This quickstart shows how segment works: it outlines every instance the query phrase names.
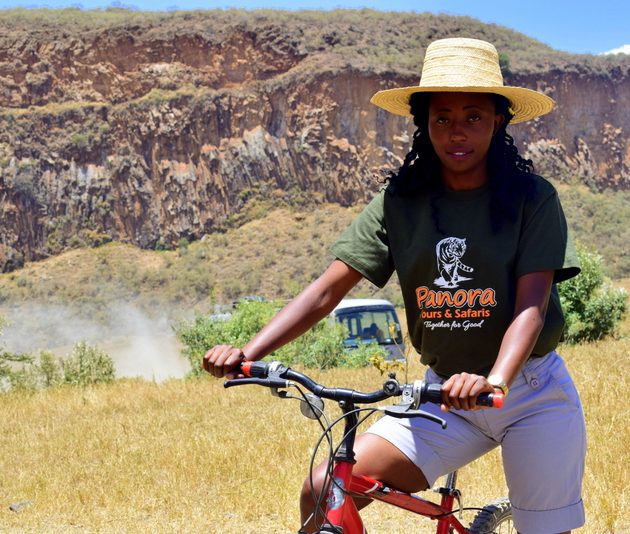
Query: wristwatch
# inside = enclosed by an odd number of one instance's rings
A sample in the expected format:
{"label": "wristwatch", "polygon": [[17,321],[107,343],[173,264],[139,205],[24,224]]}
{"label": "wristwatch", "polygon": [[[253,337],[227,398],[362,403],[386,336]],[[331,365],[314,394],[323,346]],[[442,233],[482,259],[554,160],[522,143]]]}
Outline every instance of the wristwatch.
{"label": "wristwatch", "polygon": [[509,392],[509,388],[502,376],[495,374],[491,374],[493,375],[488,376],[487,381],[493,386],[502,390],[504,396],[507,397]]}

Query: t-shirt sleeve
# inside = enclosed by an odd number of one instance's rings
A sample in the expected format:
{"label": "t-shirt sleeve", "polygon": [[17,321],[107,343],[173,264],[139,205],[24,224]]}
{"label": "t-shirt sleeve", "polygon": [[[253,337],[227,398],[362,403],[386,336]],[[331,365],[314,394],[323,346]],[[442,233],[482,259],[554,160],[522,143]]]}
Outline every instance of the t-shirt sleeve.
{"label": "t-shirt sleeve", "polygon": [[384,211],[384,192],[380,192],[343,233],[330,249],[334,256],[358,271],[368,280],[375,285],[381,288],[387,283],[393,273],[394,269],[385,222]]}
{"label": "t-shirt sleeve", "polygon": [[580,271],[579,261],[556,190],[552,189],[552,194],[548,194],[535,205],[524,221],[519,244],[515,273],[517,277],[528,273],[546,270],[555,270],[554,284],[576,276]]}

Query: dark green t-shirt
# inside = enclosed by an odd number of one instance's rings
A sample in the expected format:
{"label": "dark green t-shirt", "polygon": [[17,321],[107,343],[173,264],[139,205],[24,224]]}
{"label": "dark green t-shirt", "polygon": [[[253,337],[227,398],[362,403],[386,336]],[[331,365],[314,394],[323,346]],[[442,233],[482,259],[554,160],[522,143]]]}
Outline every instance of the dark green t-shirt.
{"label": "dark green t-shirt", "polygon": [[[378,287],[383,287],[396,270],[402,290],[411,341],[421,355],[421,361],[443,377],[459,372],[487,373],[496,360],[502,339],[513,317],[517,278],[528,273],[547,270],[555,270],[555,283],[579,274],[579,265],[556,190],[546,180],[534,175],[522,175],[520,192],[511,199],[513,218],[504,219],[498,229],[494,229],[491,220],[491,192],[489,186],[469,191],[448,191],[401,196],[384,189],[372,201],[332,247],[334,256],[356,269]],[[544,326],[531,356],[542,356],[557,347],[563,328],[564,320],[557,291],[554,283]]]}

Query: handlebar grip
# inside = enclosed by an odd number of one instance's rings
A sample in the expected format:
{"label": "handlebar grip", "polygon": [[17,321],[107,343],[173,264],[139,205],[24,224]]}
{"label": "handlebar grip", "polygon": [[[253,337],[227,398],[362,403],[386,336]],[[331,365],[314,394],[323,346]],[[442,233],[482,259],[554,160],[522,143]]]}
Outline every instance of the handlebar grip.
{"label": "handlebar grip", "polygon": [[269,364],[263,361],[243,361],[240,366],[242,374],[247,377],[251,377],[262,378],[267,377]]}
{"label": "handlebar grip", "polygon": [[426,384],[424,389],[421,395],[421,402],[427,402],[435,404],[442,404],[441,390],[442,386],[438,383],[434,383],[432,384]]}
{"label": "handlebar grip", "polygon": [[[500,393],[482,393],[477,398],[476,404],[480,406],[484,406],[496,408],[502,408],[504,401],[504,395]],[[438,404],[442,403],[441,394],[441,384],[427,384],[422,394],[422,402],[428,402]]]}

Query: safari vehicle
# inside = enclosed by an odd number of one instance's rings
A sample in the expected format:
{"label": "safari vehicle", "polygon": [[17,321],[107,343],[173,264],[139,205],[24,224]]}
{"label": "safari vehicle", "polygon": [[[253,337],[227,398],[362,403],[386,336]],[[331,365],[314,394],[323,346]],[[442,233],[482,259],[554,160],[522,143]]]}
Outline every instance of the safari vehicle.
{"label": "safari vehicle", "polygon": [[349,348],[358,348],[360,343],[377,343],[387,350],[389,360],[404,360],[404,347],[400,323],[393,304],[387,300],[377,299],[343,299],[332,312],[334,319],[346,327],[348,335],[344,343]]}

